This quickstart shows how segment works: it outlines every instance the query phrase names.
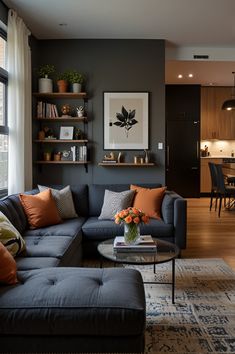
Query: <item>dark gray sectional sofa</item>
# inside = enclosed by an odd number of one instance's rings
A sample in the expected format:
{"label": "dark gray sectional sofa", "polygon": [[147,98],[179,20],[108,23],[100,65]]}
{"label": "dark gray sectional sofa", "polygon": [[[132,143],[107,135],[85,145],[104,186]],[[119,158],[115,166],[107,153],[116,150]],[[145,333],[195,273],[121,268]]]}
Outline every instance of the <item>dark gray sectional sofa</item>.
{"label": "dark gray sectional sofa", "polygon": [[[0,285],[0,353],[11,352],[91,352],[143,352],[144,348],[145,316],[145,299],[142,279],[139,272],[129,269],[96,269],[80,268],[82,255],[88,256],[95,255],[97,244],[102,240],[123,234],[123,226],[116,225],[113,220],[98,220],[102,208],[105,188],[116,192],[130,189],[130,185],[70,185],[78,218],[69,219],[60,224],[34,230],[30,230],[28,226],[26,216],[20,203],[18,195],[12,195],[0,200],[0,209],[19,231],[26,241],[26,251],[16,258],[20,283],[15,286]],[[186,247],[186,201],[174,192],[167,191],[162,202],[162,220],[151,219],[149,224],[140,227],[142,234],[150,234],[155,237],[174,242],[182,249]],[[160,184],[138,184],[144,187],[157,188]],[[28,194],[37,194],[39,190],[35,189]],[[50,186],[59,189],[65,186]]]}

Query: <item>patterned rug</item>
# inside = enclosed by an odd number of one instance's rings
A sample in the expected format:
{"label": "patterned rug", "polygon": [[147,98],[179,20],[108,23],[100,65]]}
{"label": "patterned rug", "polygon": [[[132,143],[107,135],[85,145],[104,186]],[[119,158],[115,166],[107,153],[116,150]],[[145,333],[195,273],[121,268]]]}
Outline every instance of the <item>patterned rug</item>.
{"label": "patterned rug", "polygon": [[[235,274],[223,260],[219,259],[180,259],[176,261],[176,277],[175,304],[172,306],[171,295],[171,285],[145,285],[147,308],[146,354],[171,353],[186,354],[206,354],[235,353]],[[159,264],[156,269],[158,274],[153,274],[152,267],[135,267],[142,272],[144,280],[148,281],[153,280],[165,282],[171,280],[171,262],[169,263]]]}

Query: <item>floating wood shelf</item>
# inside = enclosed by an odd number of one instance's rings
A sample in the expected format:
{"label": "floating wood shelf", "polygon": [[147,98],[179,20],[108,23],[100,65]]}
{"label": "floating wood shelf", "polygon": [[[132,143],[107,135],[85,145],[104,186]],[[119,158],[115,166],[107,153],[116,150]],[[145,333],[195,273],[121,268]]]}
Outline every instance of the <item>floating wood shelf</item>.
{"label": "floating wood shelf", "polygon": [[34,119],[39,121],[43,121],[60,122],[87,122],[87,117],[74,117],[70,116],[72,117],[54,117],[56,118],[46,117],[41,118],[35,117]]}
{"label": "floating wood shelf", "polygon": [[40,161],[35,161],[36,164],[79,164],[83,165],[88,164],[91,162],[89,161],[72,161],[62,160],[56,161],[52,160],[54,161],[50,161],[38,160]]}
{"label": "floating wood shelf", "polygon": [[65,98],[82,99],[87,99],[88,97],[86,92],[76,93],[69,92],[63,93],[56,92],[50,93],[40,93],[36,92],[32,94],[34,95],[32,96],[39,98]]}
{"label": "floating wood shelf", "polygon": [[104,167],[150,167],[155,166],[155,163],[100,163],[97,165]]}
{"label": "floating wood shelf", "polygon": [[39,140],[37,139],[33,141],[36,143],[88,143],[88,140],[84,139],[85,140],[74,140],[58,139],[47,139]]}

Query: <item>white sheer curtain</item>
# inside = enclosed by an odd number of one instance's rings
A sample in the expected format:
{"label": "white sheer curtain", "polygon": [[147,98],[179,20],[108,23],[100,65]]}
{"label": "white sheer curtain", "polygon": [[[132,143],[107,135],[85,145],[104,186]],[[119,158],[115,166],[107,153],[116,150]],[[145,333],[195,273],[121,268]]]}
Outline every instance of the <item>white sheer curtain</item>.
{"label": "white sheer curtain", "polygon": [[8,115],[9,137],[8,173],[8,194],[18,193],[32,188],[32,139],[31,116],[32,109],[31,102],[31,55],[28,40],[30,33],[23,21],[14,10],[9,10],[8,19],[8,30],[7,43],[8,47],[7,62],[7,69],[9,74],[8,89]]}

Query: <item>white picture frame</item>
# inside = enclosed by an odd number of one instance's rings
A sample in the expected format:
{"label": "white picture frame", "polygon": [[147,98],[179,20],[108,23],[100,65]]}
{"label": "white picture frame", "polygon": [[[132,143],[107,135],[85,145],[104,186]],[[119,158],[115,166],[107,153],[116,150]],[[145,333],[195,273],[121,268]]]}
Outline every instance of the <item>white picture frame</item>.
{"label": "white picture frame", "polygon": [[104,150],[140,150],[149,149],[149,92],[104,92]]}
{"label": "white picture frame", "polygon": [[73,126],[61,126],[60,129],[60,140],[73,140],[73,136],[74,128]]}

